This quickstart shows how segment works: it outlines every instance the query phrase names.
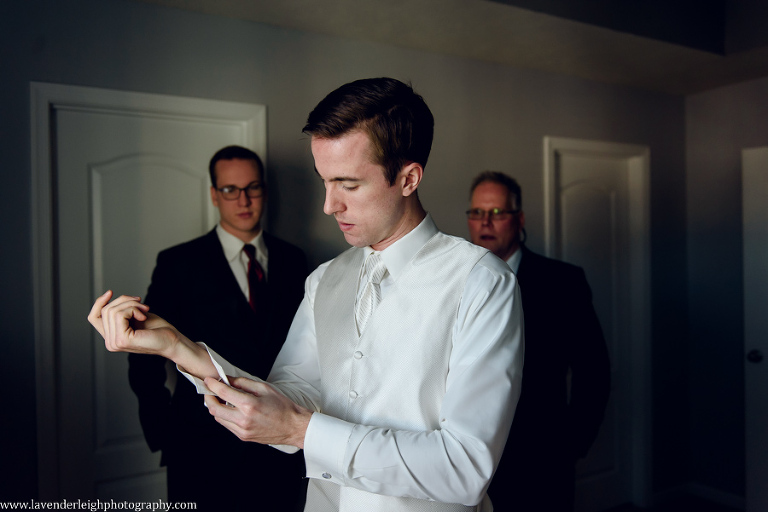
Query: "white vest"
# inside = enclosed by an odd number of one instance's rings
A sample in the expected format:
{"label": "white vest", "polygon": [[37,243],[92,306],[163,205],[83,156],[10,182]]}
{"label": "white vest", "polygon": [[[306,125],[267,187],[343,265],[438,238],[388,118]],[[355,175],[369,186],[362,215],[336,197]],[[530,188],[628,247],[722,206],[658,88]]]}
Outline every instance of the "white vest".
{"label": "white vest", "polygon": [[[439,417],[452,347],[452,335],[461,297],[470,272],[487,251],[458,238],[439,233],[431,238],[405,267],[370,317],[363,335],[358,337],[355,321],[355,302],[359,272],[363,262],[364,250],[352,247],[333,260],[319,283],[314,303],[314,315],[321,373],[322,412],[353,423],[415,431],[430,431],[440,429]],[[318,480],[311,479],[306,511],[379,512],[419,511],[461,512],[476,511],[477,507],[379,495]]]}

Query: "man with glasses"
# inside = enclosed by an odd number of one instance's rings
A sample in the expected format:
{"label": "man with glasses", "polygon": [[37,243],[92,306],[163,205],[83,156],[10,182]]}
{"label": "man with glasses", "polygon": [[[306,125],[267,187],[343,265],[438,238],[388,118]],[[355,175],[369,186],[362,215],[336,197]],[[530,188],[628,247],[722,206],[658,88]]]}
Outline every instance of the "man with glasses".
{"label": "man with glasses", "polygon": [[[173,323],[195,340],[204,340],[256,376],[266,378],[287,334],[293,316],[303,296],[303,283],[307,273],[306,259],[302,250],[262,231],[261,219],[267,198],[263,164],[255,152],[241,146],[228,146],[218,151],[209,162],[211,200],[221,216],[219,224],[206,235],[159,253],[146,300],[154,312]],[[258,491],[265,510],[294,510],[285,499],[290,495],[300,504],[304,486],[303,462],[300,457],[288,457],[266,446],[241,442],[233,435],[220,427],[201,405],[196,389],[185,379],[178,379],[173,394],[166,387],[165,359],[154,355],[129,354],[129,381],[139,400],[140,418],[145,437],[152,451],[162,450],[161,464],[167,467],[168,497],[171,502],[197,502],[197,511],[253,510],[253,492]],[[254,463],[272,469],[258,478],[245,477]],[[206,451],[190,450],[194,440],[206,439]]]}
{"label": "man with glasses", "polygon": [[524,245],[525,223],[520,186],[514,179],[502,173],[488,171],[476,176],[471,187],[471,204],[467,214],[471,241],[490,250],[509,265],[516,274],[521,288],[526,342],[522,392],[504,454],[488,491],[496,510],[523,512],[541,511],[554,512],[573,510],[575,461],[586,455],[598,432],[608,399],[610,383],[610,364],[604,337],[592,303],[591,292],[582,269],[566,263],[546,258],[531,251]]}

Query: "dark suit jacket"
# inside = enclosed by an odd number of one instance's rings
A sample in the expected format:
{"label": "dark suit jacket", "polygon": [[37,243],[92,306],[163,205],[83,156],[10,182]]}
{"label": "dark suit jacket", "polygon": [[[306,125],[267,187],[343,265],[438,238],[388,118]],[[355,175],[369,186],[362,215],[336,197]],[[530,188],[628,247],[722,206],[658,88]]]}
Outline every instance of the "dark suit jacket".
{"label": "dark suit jacket", "polygon": [[[214,229],[204,236],[163,251],[158,256],[146,300],[153,312],[166,319],[193,341],[203,341],[225,358],[252,374],[265,379],[281,347],[303,294],[303,286],[307,273],[306,258],[300,249],[265,233],[264,238],[269,254],[267,289],[267,311],[254,313],[236,281]],[[130,354],[129,359],[129,382],[139,401],[139,414],[145,437],[152,451],[162,450],[162,463],[168,467],[169,500],[198,501],[198,509],[233,510],[243,504],[243,509],[258,510],[266,498],[253,502],[256,496],[280,495],[283,505],[300,491],[304,474],[302,455],[291,456],[267,446],[243,442],[213,419],[193,385],[179,374],[173,397],[165,387],[165,360],[156,356]]]}
{"label": "dark suit jacket", "polygon": [[[591,291],[582,268],[535,254],[523,246],[521,262],[517,274],[521,292],[525,326],[525,356],[521,396],[504,453],[488,492],[497,511],[558,511],[572,509],[574,465],[577,459],[585,456],[596,436],[602,420],[610,389],[610,363],[605,340],[592,303]],[[567,395],[567,375],[570,368],[572,374],[570,402]]]}

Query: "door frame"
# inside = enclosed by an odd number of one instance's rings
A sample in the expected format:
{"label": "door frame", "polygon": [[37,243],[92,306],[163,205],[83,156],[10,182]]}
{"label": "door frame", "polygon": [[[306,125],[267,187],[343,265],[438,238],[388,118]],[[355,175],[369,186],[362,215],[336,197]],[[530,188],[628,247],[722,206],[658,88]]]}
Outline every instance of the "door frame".
{"label": "door frame", "polygon": [[628,166],[630,273],[630,357],[633,362],[630,375],[631,417],[630,421],[631,437],[630,449],[631,463],[631,496],[634,504],[643,507],[652,505],[652,404],[651,313],[650,300],[651,294],[650,243],[650,150],[647,146],[599,141],[545,136],[543,145],[544,157],[544,187],[545,251],[547,256],[553,257],[556,240],[557,199],[556,194],[558,160],[562,154],[597,154],[626,159]]}
{"label": "door frame", "polygon": [[[55,177],[54,158],[51,149],[55,136],[53,132],[55,111],[60,108],[79,108],[84,110],[140,113],[157,117],[184,118],[237,125],[243,135],[242,140],[232,141],[253,149],[267,162],[266,106],[205,99],[36,82],[30,82],[31,166],[32,273],[34,296],[34,320],[36,387],[38,488],[39,499],[45,501],[57,500],[59,496],[59,449],[57,435],[60,415],[57,391],[58,374],[57,306],[54,299],[57,295],[56,260]],[[87,313],[83,311],[83,322]]]}

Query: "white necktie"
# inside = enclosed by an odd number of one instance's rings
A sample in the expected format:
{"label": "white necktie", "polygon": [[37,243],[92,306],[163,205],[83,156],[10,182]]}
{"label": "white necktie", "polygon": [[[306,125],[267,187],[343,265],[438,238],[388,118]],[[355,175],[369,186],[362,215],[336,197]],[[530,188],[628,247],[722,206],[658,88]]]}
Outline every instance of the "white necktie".
{"label": "white necktie", "polygon": [[381,299],[380,283],[387,271],[379,252],[373,252],[367,258],[365,264],[365,274],[368,280],[366,284],[357,306],[356,315],[358,330],[358,334],[362,335],[368,320]]}

